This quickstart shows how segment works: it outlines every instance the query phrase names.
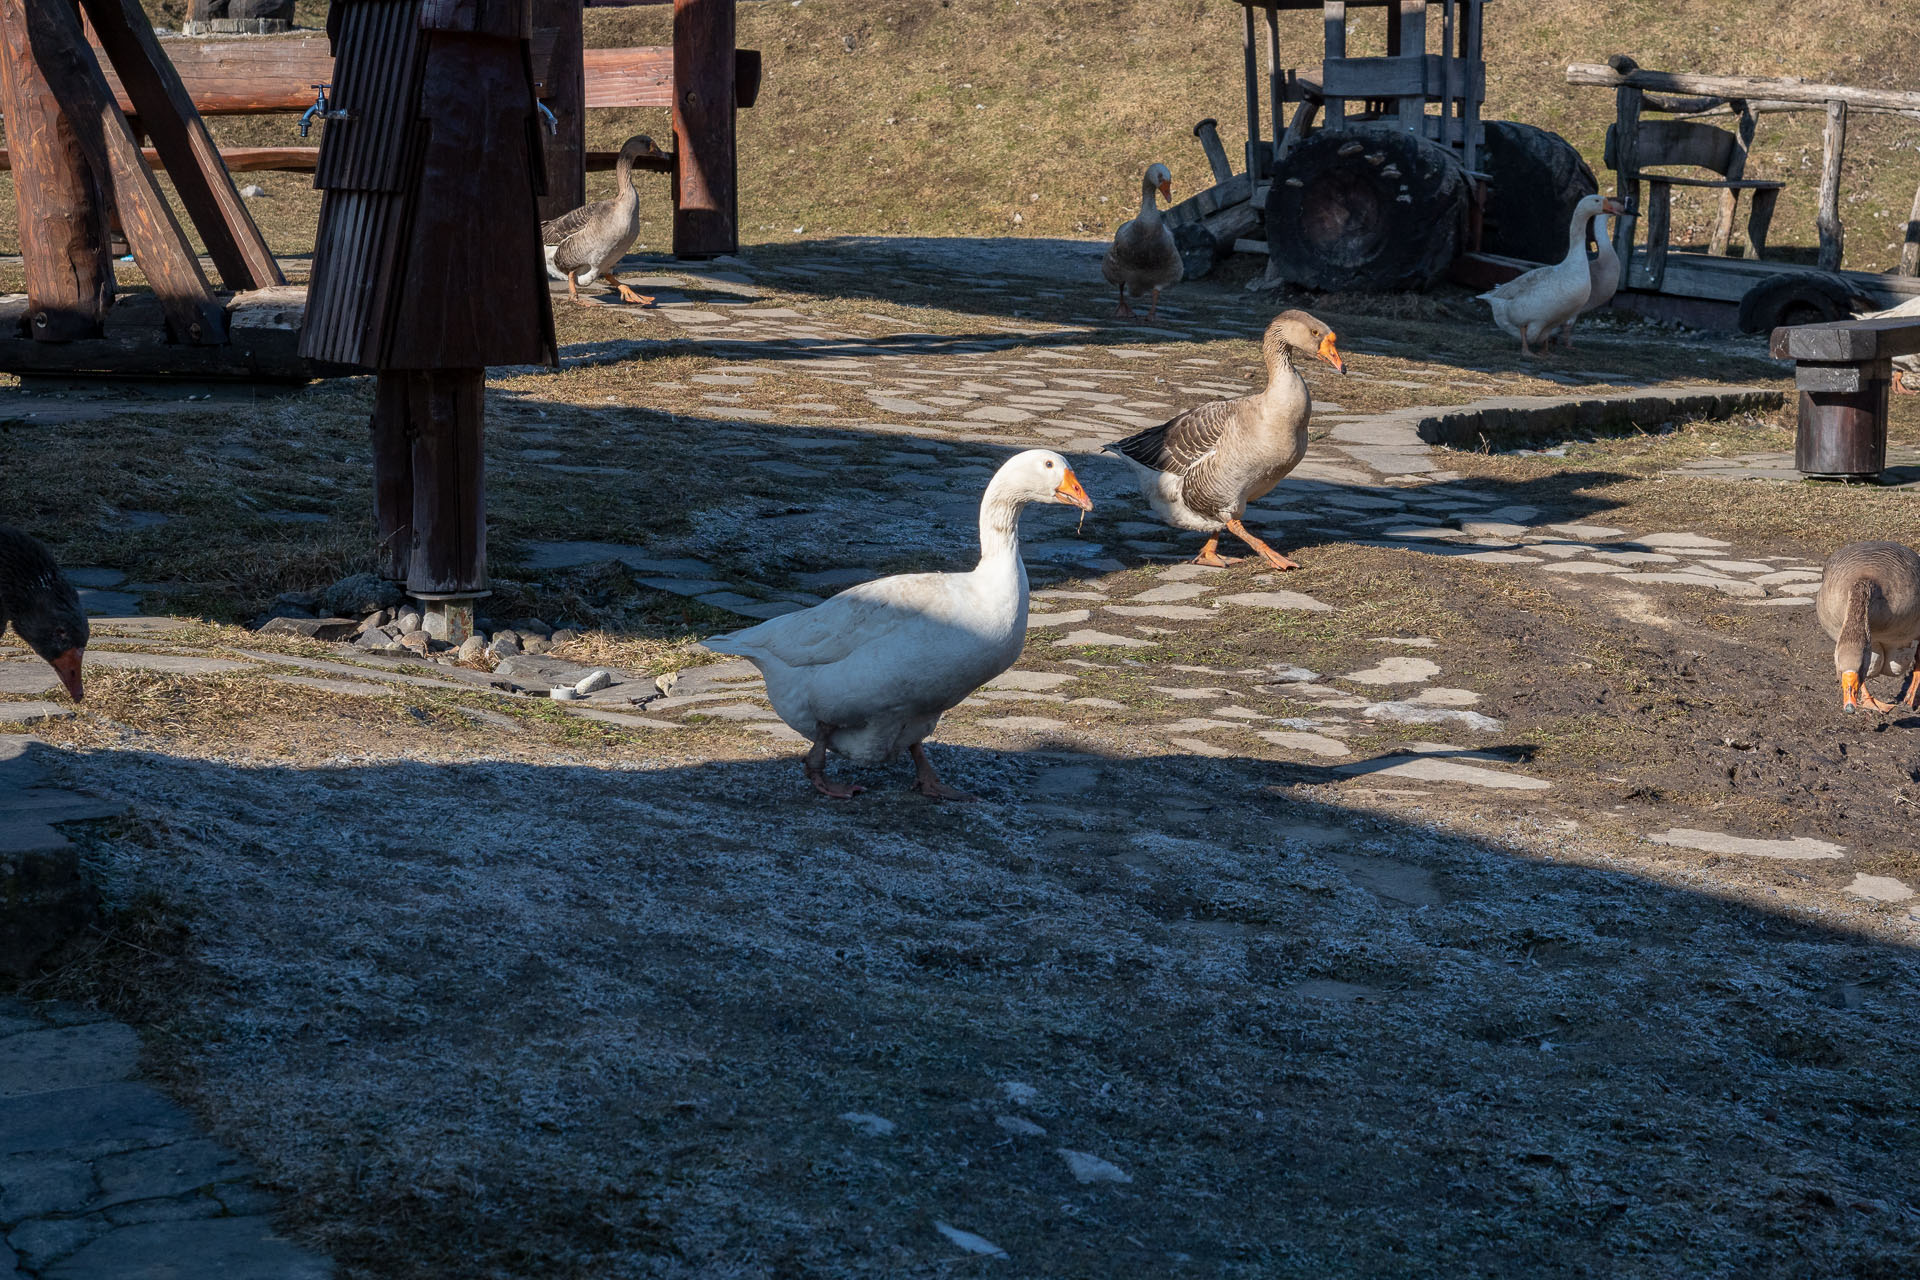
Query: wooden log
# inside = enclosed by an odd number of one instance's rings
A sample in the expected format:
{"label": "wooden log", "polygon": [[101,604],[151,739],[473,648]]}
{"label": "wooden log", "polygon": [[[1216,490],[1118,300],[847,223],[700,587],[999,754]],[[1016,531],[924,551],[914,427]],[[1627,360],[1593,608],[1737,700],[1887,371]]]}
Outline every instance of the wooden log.
{"label": "wooden log", "polygon": [[1626,212],[1615,219],[1614,232],[1615,249],[1622,262],[1623,275],[1630,268],[1640,201],[1639,138],[1643,91],[1629,86],[1620,88],[1616,94],[1617,188]]}
{"label": "wooden log", "polygon": [[1890,376],[1870,380],[1863,389],[1855,391],[1800,390],[1795,449],[1795,469],[1809,476],[1861,479],[1875,477],[1885,468]]}
{"label": "wooden log", "polygon": [[228,289],[256,289],[285,284],[285,278],[221,160],[219,152],[171,61],[159,46],[150,23],[136,0],[82,0],[96,39],[109,56],[139,114],[143,128],[167,162],[175,189],[199,232]]}
{"label": "wooden log", "polygon": [[0,0],[0,112],[4,112],[9,146],[20,154],[23,171],[16,180],[19,236],[30,306],[17,318],[34,340],[57,343],[98,336],[113,297],[114,283],[109,254],[105,196],[86,161],[79,142],[32,57],[24,11],[26,0]]}
{"label": "wooden log", "polygon": [[581,0],[534,0],[533,23],[536,36],[550,35],[544,60],[536,63],[536,90],[554,116],[553,131],[544,141],[546,191],[537,202],[542,222],[557,217],[585,204],[585,89]]}
{"label": "wooden log", "polygon": [[[1744,168],[1749,155],[1758,119],[1744,101],[1737,100],[1730,104],[1739,116],[1739,122],[1724,177],[1733,180],[1744,178]],[[1709,252],[1717,257],[1727,255],[1740,194],[1736,188],[1722,191],[1720,212],[1710,241]]]}
{"label": "wooden log", "polygon": [[225,303],[228,341],[220,345],[190,345],[166,340],[165,314],[156,297],[143,291],[122,293],[107,314],[102,336],[61,343],[40,343],[12,336],[29,315],[30,303],[25,295],[0,296],[0,371],[16,374],[71,377],[176,378],[300,384],[313,376],[310,364],[297,354],[305,288],[283,286],[233,294]]}
{"label": "wooden log", "polygon": [[64,3],[33,4],[26,13],[26,26],[39,66],[96,175],[106,175],[132,252],[161,303],[176,339],[189,344],[217,344],[225,341],[225,315],[152,172],[144,164],[129,125],[109,93],[91,45],[84,39],[78,12]]}
{"label": "wooden log", "polygon": [[1603,64],[1570,64],[1564,73],[1569,84],[1618,88],[1628,85],[1649,91],[1707,95],[1721,98],[1803,103],[1817,106],[1840,101],[1855,109],[1902,112],[1920,111],[1920,92],[1860,88],[1838,85],[1809,83],[1789,78],[1707,75],[1651,71],[1637,68],[1623,73]]}
{"label": "wooden log", "polygon": [[1186,279],[1204,278],[1219,260],[1234,251],[1235,242],[1245,237],[1260,225],[1260,214],[1250,202],[1229,207],[1209,216],[1176,228],[1174,234],[1176,245],[1181,253]]}
{"label": "wooden log", "polygon": [[1200,142],[1216,185],[1230,180],[1233,175],[1230,163],[1218,134],[1217,121],[1209,117],[1194,125],[1193,134]]}
{"label": "wooden log", "polygon": [[410,424],[412,429],[412,538],[406,583],[409,593],[421,597],[474,595],[487,590],[483,430],[484,369],[408,371]]}
{"label": "wooden log", "polygon": [[372,452],[375,534],[383,578],[403,584],[407,581],[412,551],[413,483],[410,417],[413,373],[385,369],[377,374],[374,406],[370,422]]}
{"label": "wooden log", "polygon": [[735,69],[734,0],[675,0],[673,57],[675,150],[678,161],[674,176],[674,256],[700,259],[734,252],[738,247],[736,207]]}
{"label": "wooden log", "polygon": [[1823,133],[1823,163],[1817,202],[1817,227],[1819,239],[1819,264],[1824,270],[1840,269],[1844,251],[1844,228],[1839,213],[1839,191],[1846,132],[1848,107],[1845,101],[1828,102],[1826,127]]}

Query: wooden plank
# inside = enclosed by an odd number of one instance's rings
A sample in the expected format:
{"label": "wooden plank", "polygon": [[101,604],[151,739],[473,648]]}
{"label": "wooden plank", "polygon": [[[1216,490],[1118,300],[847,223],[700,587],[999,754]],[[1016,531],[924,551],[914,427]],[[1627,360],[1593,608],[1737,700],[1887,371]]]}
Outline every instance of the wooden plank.
{"label": "wooden plank", "polygon": [[97,336],[112,300],[114,285],[109,252],[105,193],[100,189],[71,126],[33,60],[24,13],[25,0],[0,0],[0,112],[4,112],[9,143],[21,153],[23,171],[16,182],[19,235],[28,293],[33,305],[19,316],[33,340],[57,344]]}
{"label": "wooden plank", "polygon": [[1457,121],[1454,112],[1454,102],[1458,94],[1460,62],[1455,53],[1457,19],[1456,14],[1456,0],[1444,0],[1441,42],[1441,126],[1438,140],[1444,145],[1451,145],[1458,140]]}
{"label": "wooden plank", "polygon": [[675,0],[673,57],[675,150],[678,162],[674,178],[674,252],[676,257],[710,257],[738,250],[736,206],[735,67],[734,0]]}
{"label": "wooden plank", "polygon": [[1564,73],[1569,84],[1618,88],[1629,85],[1648,91],[1703,95],[1722,98],[1792,102],[1819,105],[1838,101],[1856,109],[1901,112],[1920,111],[1920,92],[1856,88],[1848,86],[1810,83],[1790,78],[1708,75],[1662,72],[1636,69],[1624,74],[1604,64],[1570,64]]}
{"label": "wooden plank", "polygon": [[1438,84],[1437,68],[1429,68],[1426,53],[1426,0],[1401,0],[1397,10],[1400,16],[1402,57],[1412,62],[1420,69],[1422,82],[1416,96],[1402,97],[1397,105],[1398,122],[1404,130],[1413,131],[1421,130],[1429,87]]}
{"label": "wooden plank", "polygon": [[[219,153],[224,166],[232,173],[277,171],[296,172],[311,172],[316,168],[319,149],[314,147],[258,147],[224,149]],[[154,148],[144,148],[141,153],[148,166],[157,170],[166,168],[165,159]],[[12,169],[11,153],[8,148],[0,148],[0,173]],[[596,152],[589,155],[612,157],[614,152]],[[601,167],[612,168],[611,158]]]}
{"label": "wooden plank", "polygon": [[1482,53],[1482,0],[1465,0],[1465,14],[1461,32],[1462,56],[1467,73],[1468,85],[1463,111],[1463,164],[1468,173],[1476,173],[1479,168],[1479,152],[1484,140],[1480,116],[1480,107],[1485,95],[1484,77],[1485,71]]}
{"label": "wooden plank", "polygon": [[1323,91],[1328,96],[1363,98],[1400,97],[1424,97],[1430,84],[1438,83],[1438,59],[1429,67],[1427,58],[1329,58],[1321,68]]}
{"label": "wooden plank", "polygon": [[1920,188],[1917,188],[1906,225],[1898,267],[1899,273],[1906,276],[1920,275]]}
{"label": "wooden plank", "polygon": [[1769,343],[1772,358],[1827,363],[1864,363],[1920,353],[1920,321],[1912,317],[1884,317],[1876,319],[1844,321],[1776,328]]}
{"label": "wooden plank", "polygon": [[1633,262],[1633,248],[1640,201],[1639,127],[1644,95],[1641,90],[1629,86],[1620,88],[1616,94],[1617,119],[1615,124],[1617,179],[1617,190],[1622,197],[1626,212],[1615,219],[1614,236],[1615,249],[1623,264],[1623,275],[1630,273]]}
{"label": "wooden plank", "polygon": [[[1345,57],[1346,45],[1346,0],[1324,0],[1323,19],[1325,59],[1329,61]],[[1337,129],[1344,124],[1345,102],[1343,98],[1328,94],[1323,108],[1325,115],[1324,128]]]}
{"label": "wooden plank", "polygon": [[[1758,283],[1783,274],[1807,274],[1841,281],[1853,292],[1871,301],[1876,307],[1890,307],[1920,296],[1920,278],[1892,274],[1851,271],[1827,272],[1813,265],[1714,257],[1698,253],[1673,253],[1668,257],[1663,292],[1674,296],[1737,302]],[[1642,290],[1649,288],[1643,257],[1638,256],[1622,287]]]}
{"label": "wooden plank", "polygon": [[25,21],[42,72],[96,175],[106,175],[129,247],[160,301],[177,340],[191,344],[218,344],[225,340],[225,316],[201,267],[152,173],[143,162],[131,129],[109,93],[91,45],[84,39],[78,12],[64,3],[32,4]]}
{"label": "wooden plank", "polygon": [[535,62],[536,91],[553,114],[552,132],[544,141],[546,193],[537,200],[542,222],[562,215],[585,204],[585,89],[581,0],[533,0],[533,24],[536,37],[546,36],[544,57]]}
{"label": "wooden plank", "polygon": [[1280,52],[1277,8],[1270,5],[1265,9],[1270,131],[1275,142],[1263,150],[1263,162],[1262,173],[1269,174],[1273,172],[1281,126],[1284,76],[1280,63]]}
{"label": "wooden plank", "polygon": [[1847,103],[1837,100],[1828,102],[1826,124],[1823,134],[1823,164],[1818,192],[1816,222],[1819,240],[1818,264],[1824,269],[1835,270],[1841,266],[1844,250],[1844,227],[1839,214],[1839,190],[1847,126]]}
{"label": "wooden plank", "polygon": [[1250,5],[1243,12],[1243,67],[1247,124],[1246,143],[1246,171],[1257,179],[1263,172],[1259,142],[1261,135],[1255,19],[1253,9]]}
{"label": "wooden plank", "polygon": [[177,193],[199,232],[228,289],[259,289],[285,284],[285,278],[221,160],[219,151],[136,0],[81,0],[98,42],[107,52],[140,116],[142,128],[165,159]]}

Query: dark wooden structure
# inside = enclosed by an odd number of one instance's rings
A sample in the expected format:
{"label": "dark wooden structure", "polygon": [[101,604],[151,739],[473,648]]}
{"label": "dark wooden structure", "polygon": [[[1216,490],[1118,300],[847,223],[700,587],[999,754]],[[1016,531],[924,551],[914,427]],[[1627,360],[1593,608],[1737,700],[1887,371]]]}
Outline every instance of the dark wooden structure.
{"label": "dark wooden structure", "polygon": [[[152,290],[165,326],[155,325],[149,341],[159,347],[163,337],[182,348],[217,348],[228,344],[230,300],[215,291],[145,160],[127,111],[118,103],[101,66],[103,57],[173,178],[174,185],[228,292],[284,286],[283,276],[220,160],[217,149],[136,0],[0,0],[0,108],[8,122],[28,292],[23,331],[0,332],[0,369],[21,373],[70,372],[100,363],[101,353],[83,349],[106,336],[115,293],[106,224],[111,210]],[[82,7],[99,46],[84,36]]]}
{"label": "dark wooden structure", "polygon": [[[1565,70],[1568,83],[1614,89],[1617,118],[1608,135],[1608,163],[1617,170],[1628,214],[1616,221],[1615,243],[1626,267],[1616,305],[1702,325],[1738,321],[1743,328],[1766,332],[1807,312],[1841,317],[1862,304],[1888,308],[1920,293],[1920,191],[1916,195],[1897,268],[1891,272],[1846,271],[1840,184],[1848,121],[1855,112],[1881,113],[1920,121],[1920,92],[1813,83],[1787,78],[1672,73],[1641,68],[1632,59],[1617,55],[1604,64],[1573,64]],[[1765,258],[1767,228],[1783,184],[1747,178],[1746,163],[1760,119],[1769,113],[1822,111],[1826,118],[1816,209],[1820,256],[1816,267],[1778,262]],[[1679,252],[1670,247],[1669,188],[1676,185],[1719,188],[1721,208],[1706,252]],[[1739,195],[1751,191],[1747,257],[1728,257]],[[1648,172],[1665,163],[1715,171],[1719,179]],[[1640,207],[1639,183],[1649,185],[1647,208]]]}
{"label": "dark wooden structure", "polygon": [[1795,468],[1810,477],[1872,479],[1885,468],[1888,402],[1893,358],[1920,353],[1920,319],[1896,317],[1777,328],[1771,335],[1770,351],[1775,358],[1795,360],[1795,381],[1800,394],[1795,454]]}
{"label": "dark wooden structure", "polygon": [[376,519],[387,574],[428,605],[429,630],[455,643],[471,631],[473,600],[486,593],[483,430],[484,370],[490,364],[558,364],[541,248],[537,201],[545,190],[544,130],[534,83],[530,0],[335,0],[327,25],[335,56],[332,107],[315,181],[324,194],[301,353],[322,366],[377,370],[379,377],[372,423]]}

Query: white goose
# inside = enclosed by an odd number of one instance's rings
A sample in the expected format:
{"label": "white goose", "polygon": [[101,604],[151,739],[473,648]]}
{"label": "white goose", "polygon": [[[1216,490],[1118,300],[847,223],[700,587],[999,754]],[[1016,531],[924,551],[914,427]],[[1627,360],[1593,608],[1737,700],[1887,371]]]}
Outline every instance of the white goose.
{"label": "white goose", "polygon": [[1622,275],[1622,264],[1611,238],[1611,218],[1603,214],[1596,225],[1595,238],[1597,247],[1595,256],[1588,261],[1590,292],[1589,297],[1579,313],[1565,325],[1558,335],[1564,346],[1571,350],[1573,331],[1580,317],[1609,303],[1617,291]]}
{"label": "white goose", "polygon": [[981,558],[972,572],[899,575],[860,584],[822,603],[707,642],[709,649],[746,658],[762,671],[773,708],[784,722],[813,742],[804,764],[807,779],[825,796],[845,799],[864,789],[827,780],[823,767],[829,749],[868,764],[908,751],[916,767],[915,791],[939,799],[973,799],[940,783],[921,745],[943,714],[984,683],[1012,667],[1025,645],[1029,583],[1016,541],[1020,511],[1029,502],[1057,502],[1089,510],[1092,504],[1063,456],[1039,449],[1019,453],[1002,465],[984,492],[979,515]]}
{"label": "white goose", "polygon": [[1559,264],[1534,269],[1478,297],[1489,303],[1496,326],[1521,340],[1523,355],[1535,356],[1532,344],[1544,342],[1554,331],[1577,317],[1591,295],[1591,277],[1585,252],[1589,222],[1600,213],[1623,213],[1623,207],[1610,198],[1595,195],[1584,198],[1577,206],[1569,224],[1567,254]]}

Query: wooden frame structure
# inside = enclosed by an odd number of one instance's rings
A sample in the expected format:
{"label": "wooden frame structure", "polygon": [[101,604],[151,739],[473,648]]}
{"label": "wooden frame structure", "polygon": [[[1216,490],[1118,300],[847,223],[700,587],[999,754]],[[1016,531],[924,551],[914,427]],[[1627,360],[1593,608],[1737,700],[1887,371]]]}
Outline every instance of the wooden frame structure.
{"label": "wooden frame structure", "polygon": [[[1920,293],[1920,190],[1915,195],[1896,272],[1888,273],[1844,272],[1844,224],[1840,212],[1840,180],[1849,115],[1856,112],[1882,113],[1920,120],[1920,92],[1868,89],[1779,78],[1660,72],[1640,68],[1630,59],[1615,56],[1605,64],[1573,64],[1566,69],[1567,83],[1615,89],[1622,180],[1641,170],[1630,148],[1643,112],[1655,111],[1679,118],[1731,113],[1736,119],[1741,156],[1750,145],[1758,116],[1775,112],[1822,111],[1826,117],[1817,207],[1819,254],[1817,267],[1666,251],[1665,228],[1656,224],[1659,208],[1648,209],[1650,245],[1643,252],[1634,249],[1640,212],[1637,185],[1622,190],[1629,213],[1618,220],[1614,239],[1626,267],[1622,289],[1725,302],[1737,301],[1762,280],[1785,273],[1814,272],[1839,276],[1849,288],[1885,307]],[[1733,216],[1732,201],[1723,197],[1721,214],[1712,245],[1724,251]]]}
{"label": "wooden frame structure", "polygon": [[[154,290],[168,338],[185,348],[219,348],[229,344],[231,298],[216,293],[141,153],[134,124],[109,88],[102,61],[113,67],[127,101],[172,174],[176,190],[227,289],[241,293],[284,286],[284,277],[253,221],[173,65],[135,0],[0,0],[0,105],[9,126],[27,290],[24,341],[0,335],[0,368],[22,373],[87,371],[117,354],[99,349],[115,293],[107,232],[108,210],[116,210],[130,250]],[[81,8],[98,46],[86,38]]]}

